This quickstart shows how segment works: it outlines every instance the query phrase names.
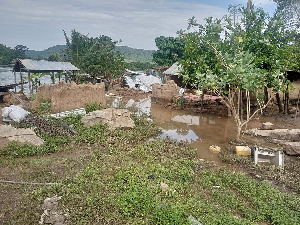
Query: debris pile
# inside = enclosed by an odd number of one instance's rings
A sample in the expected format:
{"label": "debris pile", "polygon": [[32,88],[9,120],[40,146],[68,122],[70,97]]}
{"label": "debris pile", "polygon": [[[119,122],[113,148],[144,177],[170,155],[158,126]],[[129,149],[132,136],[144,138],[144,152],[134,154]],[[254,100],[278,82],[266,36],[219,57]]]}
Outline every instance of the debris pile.
{"label": "debris pile", "polygon": [[90,126],[96,124],[100,122],[108,125],[109,128],[113,130],[113,129],[120,128],[131,128],[135,126],[134,122],[130,117],[131,113],[129,110],[125,109],[117,109],[109,108],[107,109],[99,110],[91,112],[83,117],[81,121],[86,125]]}
{"label": "debris pile", "polygon": [[277,144],[281,147],[284,152],[290,155],[300,155],[300,129],[273,129],[273,127],[270,128],[272,129],[266,130],[264,125],[263,129],[257,129],[257,128],[244,131],[245,134],[262,137],[268,138],[272,143],[276,143]]}
{"label": "debris pile", "polygon": [[45,142],[39,137],[38,137],[32,129],[28,128],[27,129],[21,128],[18,129],[13,127],[10,125],[0,125],[0,139],[2,138],[7,139],[10,141],[16,141],[22,143],[28,143],[39,146],[40,145],[41,145]]}
{"label": "debris pile", "polygon": [[23,126],[27,126],[29,125],[34,128],[35,131],[39,134],[45,133],[45,132],[51,135],[52,136],[63,136],[70,137],[71,135],[69,131],[63,128],[60,124],[56,123],[55,124],[53,120],[47,120],[39,116],[29,116],[20,124],[21,128]]}
{"label": "debris pile", "polygon": [[55,196],[51,198],[47,198],[44,200],[43,209],[44,211],[40,219],[39,224],[49,224],[62,225],[65,223],[66,215],[58,211],[59,201],[60,201],[62,197],[60,196]]}

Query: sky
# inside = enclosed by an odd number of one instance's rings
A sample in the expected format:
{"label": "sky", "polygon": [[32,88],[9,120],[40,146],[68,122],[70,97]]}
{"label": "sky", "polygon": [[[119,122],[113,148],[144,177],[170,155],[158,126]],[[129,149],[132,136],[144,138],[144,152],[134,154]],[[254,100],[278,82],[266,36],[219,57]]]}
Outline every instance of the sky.
{"label": "sky", "polygon": [[[156,50],[155,38],[161,36],[177,36],[176,32],[182,29],[186,29],[188,19],[195,16],[198,22],[202,23],[206,17],[210,16],[220,18],[227,13],[228,5],[241,4],[246,7],[247,0],[143,0],[0,0],[0,44],[4,44],[8,47],[13,48],[17,45],[24,45],[33,50],[43,50],[56,45],[62,45],[66,43],[63,32],[64,29],[69,37],[72,29],[90,37],[97,37],[101,35],[105,35],[111,37],[113,41],[123,40],[119,45],[142,49]],[[268,12],[272,14],[277,6],[270,0],[252,0],[255,5],[263,8]]]}

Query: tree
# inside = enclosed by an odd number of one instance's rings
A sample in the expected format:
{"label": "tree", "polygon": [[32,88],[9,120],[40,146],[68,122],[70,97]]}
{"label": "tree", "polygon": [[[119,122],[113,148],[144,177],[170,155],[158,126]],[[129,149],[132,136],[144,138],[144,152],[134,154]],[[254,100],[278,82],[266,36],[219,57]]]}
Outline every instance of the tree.
{"label": "tree", "polygon": [[277,5],[276,15],[280,15],[284,18],[283,19],[290,28],[294,28],[299,29],[300,27],[300,1],[298,0],[273,0]]}
{"label": "tree", "polygon": [[[262,102],[263,93],[260,92],[266,84],[265,71],[257,66],[255,62],[255,55],[248,50],[245,50],[244,41],[241,36],[235,36],[242,30],[229,29],[231,22],[228,17],[227,31],[222,29],[220,20],[214,20],[211,18],[206,19],[206,24],[202,25],[198,24],[194,17],[189,22],[189,27],[193,27],[195,31],[191,33],[183,33],[182,35],[186,38],[187,42],[184,54],[180,63],[183,68],[183,72],[184,80],[192,82],[196,87],[204,89],[212,89],[217,95],[221,97],[222,101],[228,108],[231,112],[235,121],[238,132],[236,138],[239,140],[242,128],[259,112],[263,110],[268,105],[269,101],[265,104]],[[251,104],[250,93],[256,97],[257,109],[251,110],[250,106]],[[271,73],[275,80],[279,81],[283,78],[280,73]],[[246,110],[243,109],[242,93],[245,93],[246,99]],[[273,82],[272,87],[279,89],[281,82]],[[221,34],[225,32],[225,37],[221,39]],[[241,29],[241,25],[239,27],[235,29]]]}
{"label": "tree", "polygon": [[173,64],[181,58],[183,54],[185,43],[185,39],[180,37],[170,37],[160,36],[155,39],[156,47],[157,45],[158,50],[153,53],[153,61],[156,63],[160,66],[168,66]]}
{"label": "tree", "polygon": [[14,49],[17,51],[19,51],[25,53],[26,50],[27,52],[29,48],[25,47],[27,46],[21,45],[17,45],[17,47],[16,45]]}
{"label": "tree", "polygon": [[[239,10],[241,15],[242,15],[240,23],[233,25],[231,19],[227,17],[225,17],[227,33],[226,34],[226,41],[229,42],[238,36],[243,37],[243,50],[248,51],[254,54],[254,61],[257,67],[266,71],[265,80],[266,78],[266,85],[264,88],[264,102],[267,103],[269,95],[268,88],[272,86],[272,83],[279,82],[274,78],[273,73],[277,73],[279,69],[282,73],[293,68],[296,68],[294,64],[298,61],[293,59],[297,52],[295,48],[296,44],[296,32],[287,27],[285,22],[282,19],[282,15],[275,13],[272,17],[261,8],[255,8],[250,2],[246,8],[240,6]],[[283,108],[279,96],[279,90],[272,89],[276,94],[279,111],[286,111],[288,107]],[[284,79],[287,87],[290,83],[285,79]]]}
{"label": "tree", "polygon": [[[23,59],[27,57],[26,56],[25,53],[16,47],[15,49],[12,49],[2,44],[0,44],[0,64],[8,64],[12,63],[14,59],[19,58]],[[21,46],[23,45],[19,45],[17,46]]]}
{"label": "tree", "polygon": [[90,38],[86,35],[83,35],[73,29],[71,32],[71,37],[69,38],[64,31],[67,47],[66,54],[67,52],[67,57],[73,64],[79,68],[95,77],[99,76],[103,76],[108,78],[117,77],[121,76],[124,71],[124,56],[120,53],[114,50],[118,42],[113,42],[111,38],[107,36],[102,35],[98,37],[94,38]]}

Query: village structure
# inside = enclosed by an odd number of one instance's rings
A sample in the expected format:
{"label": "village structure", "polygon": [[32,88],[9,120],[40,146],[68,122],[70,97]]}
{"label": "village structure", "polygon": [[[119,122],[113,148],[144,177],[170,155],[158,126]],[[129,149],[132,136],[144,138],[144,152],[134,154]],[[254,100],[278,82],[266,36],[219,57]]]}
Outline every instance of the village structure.
{"label": "village structure", "polygon": [[[1,95],[1,102],[13,103],[21,106],[26,110],[34,109],[39,107],[41,102],[48,100],[51,102],[51,113],[57,114],[74,110],[83,109],[87,104],[92,103],[100,104],[105,107],[107,96],[130,95],[134,92],[136,98],[146,95],[151,97],[152,101],[165,105],[174,109],[179,107],[179,103],[184,105],[190,107],[202,101],[214,103],[218,102],[219,108],[222,104],[219,97],[211,93],[204,94],[202,98],[186,85],[183,84],[182,76],[180,76],[180,66],[177,62],[170,66],[156,67],[149,69],[143,74],[130,71],[125,72],[123,77],[111,81],[109,89],[107,81],[102,78],[95,80],[85,74],[80,76],[80,70],[68,62],[52,62],[43,60],[17,59],[13,68],[13,74],[15,82],[17,76],[20,76],[20,80],[25,81],[18,84],[17,83],[0,87]],[[24,84],[28,82],[28,88],[29,98],[33,95],[34,91],[33,84],[30,82],[32,74],[49,74],[51,79],[49,84],[38,86],[35,91],[36,97],[34,101],[29,102],[19,97],[15,91],[17,86],[21,87],[21,94],[24,90]],[[300,73],[289,71],[287,77],[293,84],[295,88],[289,92],[288,100],[291,106],[289,106],[289,113],[294,114],[296,119],[299,109],[299,105]],[[248,133],[256,136],[281,137],[285,136],[298,139],[300,134],[299,130],[289,131],[284,132],[283,130],[277,131],[270,127],[268,133],[248,130]],[[274,142],[279,143],[284,146],[283,150],[290,155],[297,155],[300,151],[299,142],[284,142],[275,138]],[[78,77],[86,81],[79,84]],[[4,121],[9,118],[2,117]],[[272,91],[269,96],[272,97]],[[3,138],[6,135],[2,134]]]}
{"label": "village structure", "polygon": [[[106,124],[112,130],[120,128],[125,129],[133,128],[135,124],[131,117],[135,113],[139,115],[151,115],[151,119],[187,124],[192,128],[195,137],[191,136],[191,140],[197,140],[202,134],[197,128],[202,124],[214,124],[215,122],[197,116],[183,115],[174,117],[170,111],[164,113],[154,110],[157,104],[169,110],[184,110],[196,113],[213,113],[220,117],[230,117],[229,112],[220,97],[210,92],[200,94],[188,84],[183,84],[183,79],[180,75],[180,67],[178,63],[165,67],[156,67],[148,70],[143,73],[126,70],[123,77],[108,81],[103,78],[96,79],[86,74],[80,74],[80,70],[70,63],[64,62],[55,62],[19,59],[15,62],[12,75],[16,82],[16,77],[20,76],[21,83],[15,83],[10,85],[0,86],[0,102],[2,109],[2,117],[0,121],[0,148],[9,145],[13,140],[23,144],[29,143],[41,147],[45,141],[30,128],[16,128],[10,125],[27,119],[36,127],[40,126],[48,132],[67,137],[78,134],[76,129],[65,124],[61,119],[71,115],[82,115],[81,122],[86,126],[92,126],[98,123]],[[268,163],[277,167],[285,168],[285,156],[298,156],[300,152],[300,129],[279,127],[270,122],[257,123],[255,119],[250,128],[243,131],[243,135],[251,139],[261,138],[268,141],[260,141],[258,145],[250,141],[249,144],[235,144],[233,153],[242,157],[251,157],[254,163]],[[44,211],[40,218],[40,224],[63,224],[67,216],[59,210],[58,205],[61,197],[55,196],[51,198],[46,198],[43,207]],[[288,112],[294,122],[299,119],[300,73],[291,71],[286,75],[294,85],[295,89],[289,92],[289,96],[282,94],[281,98],[288,98]],[[50,76],[49,84],[39,85],[39,76],[33,85],[30,78],[37,74],[46,74]],[[48,114],[43,117],[39,116],[29,116],[48,102],[51,103]],[[225,132],[223,138],[231,139],[234,132],[230,126],[226,125],[217,129]],[[218,154],[223,151],[222,147],[211,143],[207,149],[213,154]],[[87,113],[86,108],[89,104],[103,107],[101,109]],[[48,118],[53,118],[58,121],[61,127],[54,127],[47,122]],[[168,191],[168,185],[162,182],[162,189]],[[128,99],[126,105],[121,106],[121,100]],[[270,98],[275,97],[270,90]],[[129,109],[133,106],[137,107],[133,111]],[[20,92],[16,91],[16,87],[20,87]],[[35,100],[29,100],[34,96]],[[276,107],[275,103],[271,111]],[[46,185],[56,185],[51,183]]]}

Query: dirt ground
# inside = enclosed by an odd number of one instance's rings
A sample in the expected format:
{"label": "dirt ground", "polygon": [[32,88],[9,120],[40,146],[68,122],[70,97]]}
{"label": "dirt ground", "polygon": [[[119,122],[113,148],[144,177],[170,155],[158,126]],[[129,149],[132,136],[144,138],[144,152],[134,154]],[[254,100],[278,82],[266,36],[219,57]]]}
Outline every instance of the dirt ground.
{"label": "dirt ground", "polygon": [[[281,170],[273,169],[267,166],[263,169],[254,167],[249,160],[243,159],[238,159],[231,155],[233,145],[229,142],[228,149],[221,156],[223,161],[231,165],[234,169],[241,170],[259,180],[266,178],[273,184],[285,190],[292,190],[299,194],[298,190],[293,190],[290,185],[299,186],[299,178],[294,174],[299,174],[299,158],[295,157],[286,157],[286,171],[283,176]],[[74,157],[80,157],[85,155],[92,151],[94,146],[83,146],[82,150],[79,146],[72,146],[78,150],[72,151],[72,154],[61,152],[47,157],[53,157],[57,159],[55,164],[50,165],[46,162],[53,162],[53,160],[49,161],[45,157],[45,171],[35,171],[36,176],[39,176],[36,173],[48,173],[51,178],[56,177],[53,171],[60,173],[59,167],[64,171],[70,171],[68,172],[73,173],[81,166],[76,164],[73,160]],[[300,116],[294,119],[294,114],[278,114],[276,105],[272,105],[266,109],[266,115],[262,118],[266,122],[270,122],[274,124],[274,128],[286,128],[291,129],[296,128],[300,128]],[[38,206],[34,206],[22,205],[21,201],[23,193],[17,186],[12,186],[12,188],[7,187],[0,191],[1,204],[0,209],[0,219],[1,217],[1,210],[5,212],[6,208],[25,208],[40,207]],[[11,164],[7,166],[3,165],[0,169],[0,178],[3,180],[20,180],[32,176],[31,172],[27,169],[27,164],[30,164],[33,169],[36,157],[24,159],[24,165],[20,164],[18,168],[14,168],[14,172],[13,175],[10,171]],[[180,105],[170,103],[164,106],[175,110],[178,109],[191,110],[199,113],[204,112],[213,113],[222,116],[227,116],[227,108],[223,105],[217,102],[212,104],[205,104],[202,109],[200,104],[186,104]],[[151,93],[145,93],[141,91],[137,91],[120,88],[105,93],[107,94],[133,98],[136,99],[142,99],[151,96]],[[3,107],[9,106],[12,104],[22,105],[11,96],[5,97],[5,102],[0,103],[1,113]],[[19,93],[18,96],[29,105],[31,103],[24,94]],[[262,124],[256,124],[256,119],[250,122],[249,127],[256,127]],[[71,168],[64,168],[66,161],[70,161],[73,163]],[[28,194],[36,188],[33,186],[28,186],[27,190]],[[9,142],[4,139],[0,139],[0,146]],[[247,143],[253,141],[253,137],[247,137]],[[0,115],[0,124],[3,124],[2,117]],[[263,142],[267,142],[267,140],[259,140]],[[297,182],[292,184],[291,181]],[[70,176],[70,174],[65,175]]]}

